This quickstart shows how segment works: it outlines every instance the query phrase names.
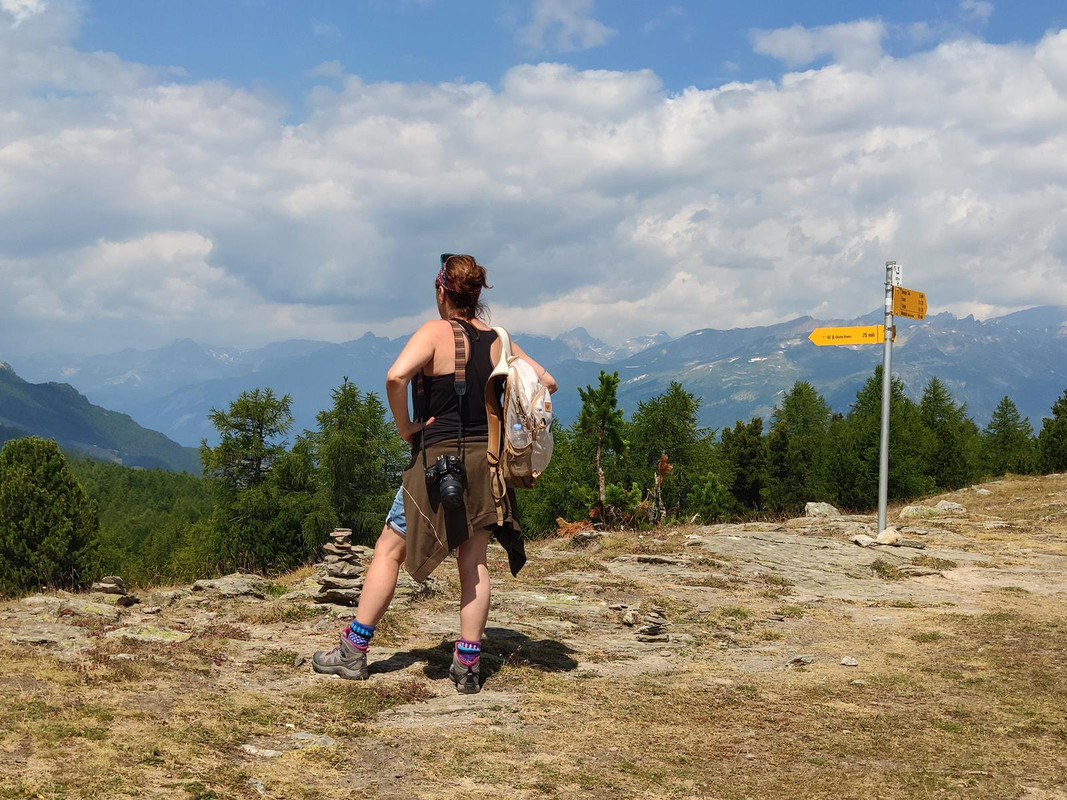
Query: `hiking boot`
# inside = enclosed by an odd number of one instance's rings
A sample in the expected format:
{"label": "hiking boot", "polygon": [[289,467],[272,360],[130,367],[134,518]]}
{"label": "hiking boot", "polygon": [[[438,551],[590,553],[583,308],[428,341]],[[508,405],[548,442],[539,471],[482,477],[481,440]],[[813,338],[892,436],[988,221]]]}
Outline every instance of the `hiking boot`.
{"label": "hiking boot", "polygon": [[343,678],[354,680],[365,680],[368,676],[368,671],[366,659],[366,652],[353,646],[345,636],[341,634],[339,646],[332,650],[315,652],[312,658],[313,670],[319,673],[337,675]]}
{"label": "hiking boot", "polygon": [[458,692],[466,694],[478,693],[481,687],[479,677],[480,658],[473,666],[467,667],[460,662],[456,653],[454,651],[452,663],[449,669],[449,676],[453,681]]}

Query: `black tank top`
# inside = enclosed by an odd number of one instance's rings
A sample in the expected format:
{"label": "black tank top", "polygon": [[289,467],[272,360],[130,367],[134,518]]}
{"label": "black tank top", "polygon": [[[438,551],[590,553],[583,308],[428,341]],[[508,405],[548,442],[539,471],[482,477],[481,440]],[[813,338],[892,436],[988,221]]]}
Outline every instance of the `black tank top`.
{"label": "black tank top", "polygon": [[[431,376],[420,373],[412,380],[413,406],[417,419],[435,418],[434,423],[425,429],[425,445],[445,441],[456,441],[458,437],[460,413],[460,398],[455,392],[455,372],[445,375]],[[463,437],[488,435],[488,424],[484,399],[484,387],[494,367],[490,349],[498,337],[495,331],[483,331],[462,320],[457,320],[468,336],[469,351],[466,369],[466,392],[462,400]],[[422,394],[415,382],[422,382]],[[418,436],[414,448],[420,449]]]}

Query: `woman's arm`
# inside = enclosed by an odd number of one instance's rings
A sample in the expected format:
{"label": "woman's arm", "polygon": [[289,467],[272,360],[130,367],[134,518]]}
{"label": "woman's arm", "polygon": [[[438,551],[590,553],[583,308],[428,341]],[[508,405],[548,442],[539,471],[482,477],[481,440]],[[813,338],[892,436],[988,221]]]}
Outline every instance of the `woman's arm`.
{"label": "woman's arm", "polygon": [[512,342],[512,350],[514,355],[521,357],[533,366],[542,384],[552,393],[556,392],[558,388],[558,384],[554,378],[546,369],[524,352],[520,346],[516,343]]}
{"label": "woman's arm", "polygon": [[[386,395],[399,435],[411,445],[414,436],[422,427],[421,423],[417,424],[410,419],[407,394],[407,386],[415,375],[432,360],[435,351],[434,320],[422,325],[411,337],[387,373],[386,384]],[[425,426],[433,423],[433,417],[425,421]]]}

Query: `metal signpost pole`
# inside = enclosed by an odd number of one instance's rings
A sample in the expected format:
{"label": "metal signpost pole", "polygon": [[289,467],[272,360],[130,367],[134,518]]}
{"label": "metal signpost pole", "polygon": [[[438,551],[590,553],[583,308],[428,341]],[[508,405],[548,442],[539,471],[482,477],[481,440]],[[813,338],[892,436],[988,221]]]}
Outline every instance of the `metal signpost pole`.
{"label": "metal signpost pole", "polygon": [[891,398],[891,378],[893,327],[893,299],[894,285],[900,283],[900,271],[895,261],[886,261],[885,293],[885,328],[883,358],[883,374],[880,447],[878,513],[877,530],[879,534],[886,528],[887,514],[890,410]]}

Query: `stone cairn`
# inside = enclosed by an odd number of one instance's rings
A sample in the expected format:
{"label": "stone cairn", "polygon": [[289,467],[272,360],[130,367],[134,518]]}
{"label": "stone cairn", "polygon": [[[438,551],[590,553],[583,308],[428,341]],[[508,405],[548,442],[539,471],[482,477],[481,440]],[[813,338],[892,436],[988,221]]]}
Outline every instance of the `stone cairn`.
{"label": "stone cairn", "polygon": [[347,528],[335,528],[330,535],[330,541],[323,548],[327,555],[321,565],[318,580],[320,588],[313,598],[315,602],[354,606],[358,604],[363,583],[364,561],[369,559],[372,552],[369,548],[351,545],[352,530]]}
{"label": "stone cairn", "polygon": [[115,604],[122,607],[129,607],[140,602],[139,598],[129,593],[122,578],[118,576],[106,576],[91,585],[90,592],[116,596]]}

